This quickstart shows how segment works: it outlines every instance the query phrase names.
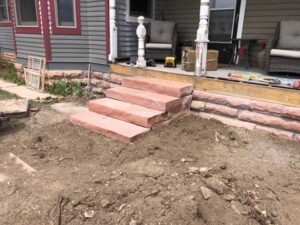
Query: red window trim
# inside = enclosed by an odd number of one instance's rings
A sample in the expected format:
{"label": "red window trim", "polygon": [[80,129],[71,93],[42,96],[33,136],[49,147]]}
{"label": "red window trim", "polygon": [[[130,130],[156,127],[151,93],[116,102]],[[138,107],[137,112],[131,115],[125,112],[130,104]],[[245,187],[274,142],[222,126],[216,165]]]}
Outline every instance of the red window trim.
{"label": "red window trim", "polygon": [[9,19],[8,21],[4,21],[0,22],[0,27],[12,27],[13,23],[12,22],[11,11],[10,2],[11,1],[7,0],[8,14],[8,19]]}
{"label": "red window trim", "polygon": [[81,35],[81,19],[80,4],[80,0],[75,0],[75,13],[76,27],[72,28],[64,27],[58,27],[57,25],[56,16],[55,1],[57,0],[50,0],[50,8],[51,16],[52,28],[52,32],[53,34],[62,35]]}
{"label": "red window trim", "polygon": [[41,28],[40,17],[39,8],[39,4],[38,0],[35,0],[36,8],[37,26],[19,26],[18,24],[17,17],[17,13],[15,5],[15,1],[17,0],[12,0],[12,5],[15,16],[16,32],[16,33],[29,34],[41,34]]}

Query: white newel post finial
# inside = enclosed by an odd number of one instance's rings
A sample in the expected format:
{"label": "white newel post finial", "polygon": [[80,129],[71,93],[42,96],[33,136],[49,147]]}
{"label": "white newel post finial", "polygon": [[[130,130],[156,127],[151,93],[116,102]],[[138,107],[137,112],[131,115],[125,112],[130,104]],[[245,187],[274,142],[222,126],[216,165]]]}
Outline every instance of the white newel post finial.
{"label": "white newel post finial", "polygon": [[207,49],[209,40],[208,39],[208,25],[210,6],[210,0],[199,0],[201,1],[200,12],[200,18],[199,27],[197,32],[196,47],[196,76],[205,76],[207,72]]}
{"label": "white newel post finial", "polygon": [[144,20],[146,19],[142,16],[139,16],[137,20],[139,24],[137,29],[136,33],[138,37],[138,54],[137,67],[144,68],[146,67],[145,52],[145,45],[146,29],[144,25]]}

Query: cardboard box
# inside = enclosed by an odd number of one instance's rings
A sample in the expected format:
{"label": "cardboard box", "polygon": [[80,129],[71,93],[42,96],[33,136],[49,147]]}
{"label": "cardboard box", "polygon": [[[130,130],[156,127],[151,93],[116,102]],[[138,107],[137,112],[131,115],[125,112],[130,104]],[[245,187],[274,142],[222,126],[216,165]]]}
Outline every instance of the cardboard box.
{"label": "cardboard box", "polygon": [[185,48],[183,48],[182,53],[182,62],[181,64],[182,70],[189,71],[195,71],[196,57],[196,51],[191,49]]}

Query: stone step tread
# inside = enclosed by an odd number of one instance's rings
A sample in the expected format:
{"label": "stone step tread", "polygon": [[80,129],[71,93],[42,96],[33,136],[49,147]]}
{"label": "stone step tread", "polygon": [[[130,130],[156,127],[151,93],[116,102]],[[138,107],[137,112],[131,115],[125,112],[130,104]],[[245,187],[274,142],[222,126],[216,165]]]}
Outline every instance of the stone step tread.
{"label": "stone step tread", "polygon": [[83,112],[71,116],[69,119],[72,124],[77,125],[109,137],[128,143],[133,141],[147,133],[150,129],[139,126],[126,122],[105,116],[97,113],[91,112]]}
{"label": "stone step tread", "polygon": [[123,79],[123,86],[152,92],[156,92],[162,94],[164,94],[176,97],[181,97],[192,94],[193,89],[193,85],[191,84],[180,82],[168,80],[164,80],[155,78],[151,78],[145,77],[136,76],[134,77],[127,77]]}
{"label": "stone step tread", "polygon": [[138,105],[157,110],[165,112],[166,111],[174,109],[180,106],[181,104],[181,99],[174,97],[151,92],[124,87],[118,87],[110,89],[109,88],[106,92],[106,97]]}
{"label": "stone step tread", "polygon": [[163,121],[167,119],[167,113],[137,105],[108,98],[101,98],[103,99],[94,100],[89,102],[89,110],[98,113],[128,122],[130,122],[141,126],[150,128],[156,124]]}

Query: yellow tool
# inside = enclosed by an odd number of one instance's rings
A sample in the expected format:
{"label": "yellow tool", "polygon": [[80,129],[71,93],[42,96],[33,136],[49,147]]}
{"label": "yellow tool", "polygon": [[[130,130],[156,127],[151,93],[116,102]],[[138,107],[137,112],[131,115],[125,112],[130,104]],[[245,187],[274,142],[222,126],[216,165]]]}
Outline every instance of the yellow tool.
{"label": "yellow tool", "polygon": [[167,57],[166,56],[165,61],[164,67],[175,68],[177,67],[176,60],[176,58],[174,57]]}

